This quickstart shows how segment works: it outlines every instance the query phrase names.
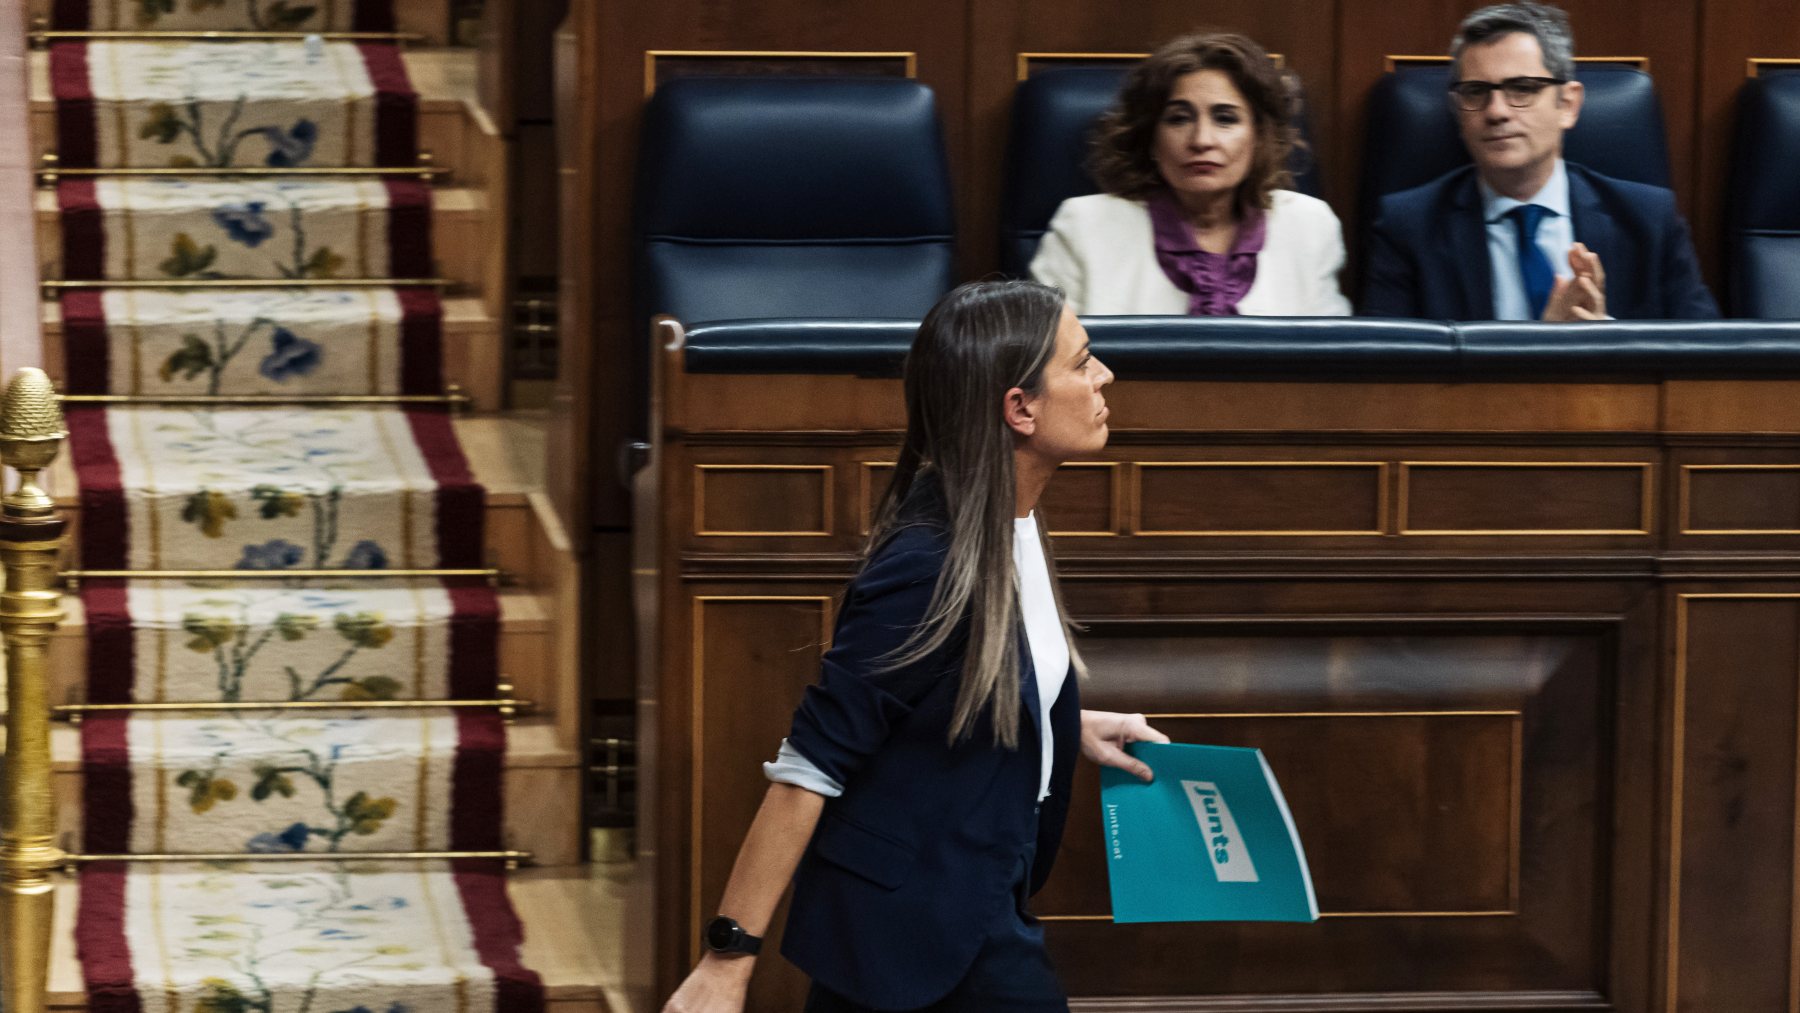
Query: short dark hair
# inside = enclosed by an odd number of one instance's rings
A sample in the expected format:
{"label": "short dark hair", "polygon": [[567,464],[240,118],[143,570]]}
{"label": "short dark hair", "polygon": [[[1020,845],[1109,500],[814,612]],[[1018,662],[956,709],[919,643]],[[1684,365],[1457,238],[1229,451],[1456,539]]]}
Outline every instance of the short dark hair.
{"label": "short dark hair", "polygon": [[1450,47],[1453,80],[1460,76],[1460,56],[1468,46],[1489,42],[1511,33],[1529,34],[1538,40],[1546,68],[1551,76],[1565,80],[1574,80],[1575,72],[1573,32],[1567,14],[1556,6],[1531,0],[1520,2],[1496,4],[1479,9],[1467,16],[1459,26]]}
{"label": "short dark hair", "polygon": [[1239,190],[1239,202],[1246,207],[1270,208],[1272,191],[1292,184],[1287,164],[1291,151],[1303,145],[1298,135],[1300,100],[1297,79],[1277,66],[1260,45],[1243,35],[1227,33],[1195,33],[1171,40],[1130,70],[1112,107],[1098,123],[1088,167],[1101,189],[1117,196],[1140,199],[1166,184],[1155,163],[1153,150],[1156,128],[1178,79],[1204,69],[1224,72],[1249,104],[1256,135],[1252,166]]}

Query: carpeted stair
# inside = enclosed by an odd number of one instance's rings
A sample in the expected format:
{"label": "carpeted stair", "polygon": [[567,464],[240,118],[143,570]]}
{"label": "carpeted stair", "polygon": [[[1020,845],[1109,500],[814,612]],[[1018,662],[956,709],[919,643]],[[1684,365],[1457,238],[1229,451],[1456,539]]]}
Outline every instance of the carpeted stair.
{"label": "carpeted stair", "polygon": [[[367,703],[493,699],[498,694],[496,593],[480,577],[372,575],[379,571],[482,567],[484,497],[440,405],[143,403],[69,408],[70,449],[81,493],[78,557],[85,570],[217,571],[216,576],[84,580],[88,703],[334,702],[327,710],[128,710],[90,715],[83,724],[83,851],[90,855],[321,855],[320,861],[103,861],[84,865],[76,935],[91,1011],[190,1013],[533,1013],[545,1004],[539,977],[518,961],[521,927],[492,860],[368,860],[355,853],[499,851],[507,728],[492,708],[370,708]],[[430,288],[362,287],[162,289],[105,286],[120,281],[430,278],[430,190],[413,178],[192,176],[67,178],[58,184],[63,277],[99,284],[61,294],[69,391],[157,398],[208,396],[442,394],[441,302]],[[51,50],[61,167],[351,167],[415,165],[417,100],[392,44],[309,40],[208,42],[60,41]],[[371,1],[144,0],[126,4],[60,1],[57,29],[389,30],[393,12]],[[241,570],[296,570],[293,578],[232,578]],[[305,570],[371,571],[371,578],[303,575]]]}

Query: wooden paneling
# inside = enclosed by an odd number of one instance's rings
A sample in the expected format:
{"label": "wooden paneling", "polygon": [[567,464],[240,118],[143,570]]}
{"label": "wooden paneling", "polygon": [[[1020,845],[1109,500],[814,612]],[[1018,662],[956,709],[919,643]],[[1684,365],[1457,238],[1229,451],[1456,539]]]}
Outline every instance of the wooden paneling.
{"label": "wooden paneling", "polygon": [[1670,915],[1667,1013],[1708,1013],[1719,1010],[1787,1010],[1800,1000],[1800,933],[1794,929],[1800,891],[1796,878],[1799,772],[1796,767],[1797,711],[1796,675],[1800,673],[1800,594],[1696,593],[1676,595],[1674,624],[1675,698],[1669,880]]}
{"label": "wooden paneling", "polygon": [[1800,464],[1685,464],[1681,466],[1679,494],[1679,533],[1687,535],[1737,536],[1800,535]]}
{"label": "wooden paneling", "polygon": [[1136,465],[1134,534],[1200,537],[1215,536],[1306,536],[1381,535],[1385,528],[1387,508],[1385,465],[1378,462],[1227,461],[1223,462],[1147,462]]}
{"label": "wooden paneling", "polygon": [[1647,462],[1409,461],[1400,463],[1400,533],[1408,535],[1650,535],[1653,521],[1653,466]]}
{"label": "wooden paneling", "polygon": [[784,464],[696,465],[694,477],[694,534],[702,536],[831,536],[834,526],[833,496],[834,470],[830,465]]}

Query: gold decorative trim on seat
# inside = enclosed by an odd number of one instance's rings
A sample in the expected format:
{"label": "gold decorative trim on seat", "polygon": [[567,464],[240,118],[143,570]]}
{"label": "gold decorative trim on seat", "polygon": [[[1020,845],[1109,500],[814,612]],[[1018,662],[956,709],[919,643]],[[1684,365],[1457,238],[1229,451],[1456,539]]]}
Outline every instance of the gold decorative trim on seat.
{"label": "gold decorative trim on seat", "polygon": [[[1433,54],[1392,54],[1383,56],[1384,72],[1393,73],[1399,65],[1432,64],[1446,64],[1450,62],[1449,55]],[[1574,59],[1577,64],[1630,64],[1646,74],[1651,73],[1651,59],[1647,56],[1579,56]]]}
{"label": "gold decorative trim on seat", "polygon": [[[1033,61],[1080,63],[1135,63],[1151,55],[1144,52],[1058,52],[1040,51],[1036,52],[1020,52],[1016,54],[1015,67],[1016,81],[1026,81],[1031,75]],[[1286,69],[1284,54],[1270,52],[1269,56],[1277,68]]]}
{"label": "gold decorative trim on seat", "polygon": [[654,93],[656,86],[656,62],[662,58],[737,60],[789,59],[794,60],[902,60],[904,65],[904,76],[909,79],[917,77],[917,53],[912,51],[738,50],[646,50],[644,57],[644,96],[647,100]]}
{"label": "gold decorative trim on seat", "polygon": [[1768,68],[1774,69],[1779,68],[1800,69],[1800,58],[1753,58],[1746,59],[1746,77],[1752,78],[1760,77],[1763,69]]}

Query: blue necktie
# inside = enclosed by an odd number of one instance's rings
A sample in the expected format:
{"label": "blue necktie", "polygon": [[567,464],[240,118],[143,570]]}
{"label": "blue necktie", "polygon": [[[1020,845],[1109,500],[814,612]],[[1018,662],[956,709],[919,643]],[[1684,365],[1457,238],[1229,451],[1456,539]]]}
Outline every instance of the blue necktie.
{"label": "blue necktie", "polygon": [[1530,320],[1541,319],[1554,284],[1554,271],[1547,257],[1534,241],[1540,221],[1554,212],[1536,204],[1522,204],[1506,213],[1512,217],[1517,228],[1519,266],[1530,309]]}

